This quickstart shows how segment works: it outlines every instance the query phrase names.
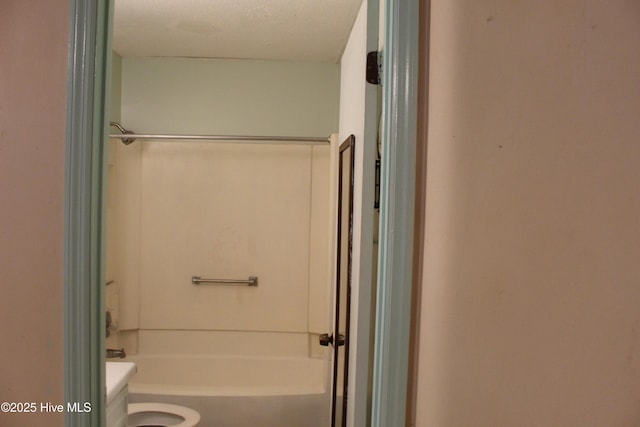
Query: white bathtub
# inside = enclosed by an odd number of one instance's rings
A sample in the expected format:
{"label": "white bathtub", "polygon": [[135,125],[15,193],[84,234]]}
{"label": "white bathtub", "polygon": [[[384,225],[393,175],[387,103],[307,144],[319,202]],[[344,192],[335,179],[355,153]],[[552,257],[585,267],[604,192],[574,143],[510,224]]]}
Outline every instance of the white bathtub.
{"label": "white bathtub", "polygon": [[308,358],[230,357],[219,357],[192,355],[139,355],[129,356],[122,361],[136,362],[138,372],[129,382],[130,403],[143,402],[155,402],[172,403],[193,408],[202,415],[200,427],[281,427],[324,427],[328,425],[330,402],[326,386],[327,364],[325,360]]}

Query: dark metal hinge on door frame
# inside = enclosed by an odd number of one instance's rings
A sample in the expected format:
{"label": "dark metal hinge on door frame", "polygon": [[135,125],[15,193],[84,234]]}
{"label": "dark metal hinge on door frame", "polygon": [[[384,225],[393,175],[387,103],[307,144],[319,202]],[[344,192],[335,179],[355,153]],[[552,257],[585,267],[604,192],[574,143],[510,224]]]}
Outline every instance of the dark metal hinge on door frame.
{"label": "dark metal hinge on door frame", "polygon": [[382,65],[382,57],[378,51],[374,51],[367,53],[366,68],[366,81],[371,84],[377,85],[381,85]]}

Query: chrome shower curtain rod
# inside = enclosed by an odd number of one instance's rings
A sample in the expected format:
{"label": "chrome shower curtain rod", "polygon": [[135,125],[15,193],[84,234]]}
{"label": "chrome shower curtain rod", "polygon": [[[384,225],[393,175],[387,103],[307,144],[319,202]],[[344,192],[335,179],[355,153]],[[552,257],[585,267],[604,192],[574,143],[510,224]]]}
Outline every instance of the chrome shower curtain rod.
{"label": "chrome shower curtain rod", "polygon": [[136,134],[126,129],[117,122],[110,122],[110,126],[116,127],[122,133],[118,134],[110,134],[109,137],[119,139],[127,145],[138,139],[184,140],[201,140],[224,141],[245,141],[249,142],[272,141],[285,142],[291,144],[299,144],[320,145],[329,143],[329,137],[304,137],[282,136],[259,136],[237,135],[200,135],[178,134]]}

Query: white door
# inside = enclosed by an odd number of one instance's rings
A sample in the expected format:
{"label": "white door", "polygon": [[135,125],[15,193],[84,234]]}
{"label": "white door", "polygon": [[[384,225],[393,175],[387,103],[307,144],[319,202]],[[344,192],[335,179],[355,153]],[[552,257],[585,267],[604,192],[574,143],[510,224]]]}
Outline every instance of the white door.
{"label": "white door", "polygon": [[372,362],[370,347],[370,335],[374,326],[372,322],[372,294],[375,284],[374,255],[374,234],[375,162],[377,157],[378,113],[378,86],[366,82],[366,53],[378,50],[379,0],[364,0],[353,27],[341,61],[341,77],[339,141],[345,141],[350,134],[355,136],[353,175],[354,179],[353,200],[351,284],[349,338],[348,342],[347,379],[346,426],[351,427],[368,425],[370,410],[367,402],[370,366]]}

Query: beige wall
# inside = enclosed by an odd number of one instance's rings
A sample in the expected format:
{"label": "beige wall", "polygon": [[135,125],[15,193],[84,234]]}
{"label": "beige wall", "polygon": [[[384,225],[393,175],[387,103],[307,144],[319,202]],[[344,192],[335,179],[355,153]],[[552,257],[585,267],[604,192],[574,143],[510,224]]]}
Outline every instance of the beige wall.
{"label": "beige wall", "polygon": [[[131,252],[137,248],[131,248],[130,235],[133,230],[120,230],[116,229],[123,223],[121,204],[116,202],[119,198],[128,196],[121,194],[130,178],[126,173],[118,173],[126,159],[121,158],[125,155],[120,152],[121,141],[112,138],[109,142],[107,175],[106,222],[106,283],[108,283],[105,293],[105,303],[107,312],[112,316],[112,326],[114,330],[121,325],[119,315],[119,297],[120,285],[124,278],[123,270],[126,266],[124,262],[132,256]],[[110,110],[109,121],[121,122],[121,92],[122,58],[114,52],[112,56],[110,99]],[[112,333],[107,339],[106,344],[107,348],[120,348],[118,333]],[[117,128],[111,126],[108,131],[118,133]],[[116,258],[116,254],[127,253],[123,256]],[[117,179],[123,183],[116,183]]]}
{"label": "beige wall", "polygon": [[[141,199],[141,213],[140,328],[145,329],[187,329],[299,332],[306,332],[308,310],[311,165],[311,147],[282,147],[277,145],[149,142],[143,148]],[[191,285],[192,275],[210,278],[245,279],[251,276],[259,276],[259,286]]]}
{"label": "beige wall", "polygon": [[431,56],[425,274],[423,297],[417,425],[424,427],[503,426],[637,426],[640,422],[640,359],[638,355],[640,315],[640,219],[640,144],[640,95],[639,4],[633,1],[551,0],[537,2],[432,0]]}
{"label": "beige wall", "polygon": [[[0,127],[0,289],[0,321],[2,325],[3,349],[0,353],[0,401],[63,403],[63,211],[66,90],[69,8],[67,0],[44,1],[3,0],[0,4]],[[62,415],[38,414],[0,414],[0,425],[54,426],[63,424]]]}
{"label": "beige wall", "polygon": [[[138,306],[139,302],[140,258],[140,208],[141,164],[141,144],[133,144],[126,146],[118,139],[109,139],[109,153],[107,187],[107,217],[106,281],[111,284],[106,287],[105,298],[106,309],[111,313],[114,329],[134,329],[139,327]],[[107,340],[107,348],[119,348],[123,345],[118,339],[120,334],[114,333]],[[118,132],[114,127],[111,132]]]}
{"label": "beige wall", "polygon": [[[111,67],[110,96],[109,103],[110,101],[110,121],[120,122],[121,118],[121,107],[122,99],[121,101],[122,87],[122,57],[113,51],[111,59],[112,61]],[[110,131],[116,131],[116,128],[111,128]]]}

